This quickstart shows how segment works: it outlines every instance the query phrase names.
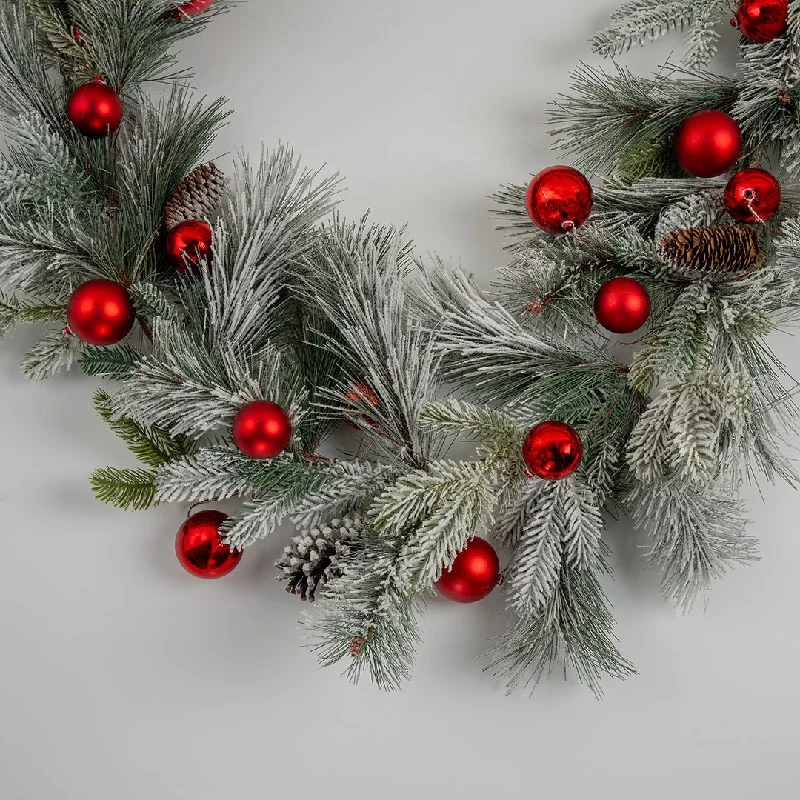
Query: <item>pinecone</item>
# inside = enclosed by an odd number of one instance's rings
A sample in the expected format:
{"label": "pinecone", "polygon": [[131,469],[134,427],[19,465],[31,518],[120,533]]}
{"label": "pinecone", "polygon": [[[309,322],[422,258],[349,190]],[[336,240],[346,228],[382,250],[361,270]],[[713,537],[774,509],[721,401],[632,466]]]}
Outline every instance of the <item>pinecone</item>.
{"label": "pinecone", "polygon": [[216,210],[225,191],[226,186],[224,174],[213,162],[199,166],[180,182],[167,201],[164,207],[164,221],[168,230],[183,221],[191,219],[203,219],[209,216]]}
{"label": "pinecone", "polygon": [[675,230],[660,242],[660,252],[665,259],[678,268],[706,273],[736,273],[748,271],[756,267],[760,263],[761,257],[758,234],[755,228],[736,225],[718,225],[713,226]]}
{"label": "pinecone", "polygon": [[282,574],[277,576],[277,580],[287,580],[286,592],[297,594],[303,600],[314,601],[318,590],[325,587],[331,580],[343,574],[342,560],[348,556],[360,537],[363,527],[360,518],[333,519],[327,524],[304,531],[292,538],[292,545],[284,547],[284,554],[274,565],[282,570]]}

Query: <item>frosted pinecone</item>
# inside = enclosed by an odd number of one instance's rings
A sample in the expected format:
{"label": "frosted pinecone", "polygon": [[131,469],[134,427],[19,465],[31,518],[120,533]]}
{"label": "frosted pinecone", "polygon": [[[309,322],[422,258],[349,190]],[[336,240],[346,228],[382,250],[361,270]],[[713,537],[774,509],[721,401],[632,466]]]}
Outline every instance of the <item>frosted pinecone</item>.
{"label": "frosted pinecone", "polygon": [[282,557],[275,564],[283,572],[276,578],[288,581],[286,588],[287,592],[296,594],[303,600],[314,601],[318,590],[323,589],[329,582],[343,573],[343,562],[357,543],[364,528],[359,517],[354,518],[334,519],[327,523],[301,532],[292,539],[292,544],[285,547]]}
{"label": "frosted pinecone", "polygon": [[183,179],[173,192],[164,207],[164,221],[168,230],[181,222],[192,219],[204,219],[212,215],[218,207],[226,189],[225,175],[213,162],[199,166]]}

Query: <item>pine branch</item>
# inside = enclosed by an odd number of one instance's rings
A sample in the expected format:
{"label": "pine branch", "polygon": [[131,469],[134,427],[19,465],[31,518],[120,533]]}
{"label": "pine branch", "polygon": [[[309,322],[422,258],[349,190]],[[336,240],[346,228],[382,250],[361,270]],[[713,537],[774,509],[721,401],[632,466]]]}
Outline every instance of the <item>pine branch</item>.
{"label": "pine branch", "polygon": [[156,502],[156,493],[155,474],[154,470],[136,469],[120,469],[112,467],[96,470],[93,474],[91,480],[92,488],[95,495],[102,502],[113,505],[125,510],[144,510],[151,507]]}
{"label": "pine branch", "polygon": [[328,666],[347,661],[345,674],[355,684],[366,670],[379,689],[396,690],[410,675],[420,634],[415,602],[399,590],[396,578],[401,540],[374,536],[365,536],[363,549],[346,561],[344,575],[335,581],[326,595],[325,612],[311,624],[316,640],[313,648],[323,665]]}
{"label": "pine branch", "polygon": [[61,305],[52,305],[26,301],[13,296],[7,296],[0,290],[0,335],[4,335],[18,322],[37,324],[51,322],[60,322],[64,320],[66,314],[65,307]]}
{"label": "pine branch", "polygon": [[732,498],[725,486],[711,486],[699,491],[682,481],[668,481],[636,488],[630,499],[637,524],[648,529],[652,538],[652,547],[648,557],[651,563],[663,571],[662,590],[667,597],[685,611],[691,610],[697,595],[708,590],[712,581],[722,576],[735,564],[747,564],[757,558],[755,540],[743,533],[746,523],[742,516],[742,503]]}
{"label": "pine branch", "polygon": [[534,688],[545,673],[549,673],[558,661],[573,668],[580,680],[588,685],[599,697],[602,693],[601,682],[604,674],[621,680],[635,673],[633,666],[619,653],[612,631],[613,621],[607,599],[594,572],[587,570],[573,570],[565,565],[561,569],[559,579],[551,598],[542,612],[534,616],[523,617],[508,631],[503,641],[489,653],[495,660],[488,668],[508,680],[509,688],[526,687]]}
{"label": "pine branch", "polygon": [[131,345],[126,343],[121,343],[111,347],[102,347],[85,345],[82,349],[79,361],[80,367],[86,375],[106,378],[114,380],[122,380],[128,377],[135,367],[140,356],[139,352]]}
{"label": "pine branch", "polygon": [[123,440],[133,454],[145,465],[152,468],[157,468],[171,461],[192,455],[196,448],[193,442],[185,437],[173,437],[165,430],[157,427],[146,428],[129,418],[115,416],[113,408],[113,401],[111,396],[103,390],[97,390],[93,400],[96,411],[115,434]]}
{"label": "pine branch", "polygon": [[673,31],[679,31],[687,34],[686,51],[683,61],[688,66],[706,65],[714,55],[720,34],[717,27],[726,15],[726,6],[722,0],[669,0],[655,4],[647,0],[629,0],[611,13],[612,24],[592,39],[593,50],[608,58],[627,51],[635,44],[643,44],[661,37]]}
{"label": "pine branch", "polygon": [[76,337],[61,330],[55,330],[47,333],[24,357],[21,366],[23,373],[28,377],[34,380],[44,380],[64,370],[69,370],[79,356],[83,346],[82,342]]}

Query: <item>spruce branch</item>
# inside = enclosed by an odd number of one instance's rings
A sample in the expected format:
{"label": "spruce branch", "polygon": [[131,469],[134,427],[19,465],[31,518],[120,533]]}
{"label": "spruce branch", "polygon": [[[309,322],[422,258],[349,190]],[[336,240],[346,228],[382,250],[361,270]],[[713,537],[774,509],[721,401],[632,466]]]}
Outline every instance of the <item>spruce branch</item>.
{"label": "spruce branch", "polygon": [[63,330],[54,330],[46,333],[43,337],[25,356],[22,361],[21,366],[23,373],[32,380],[44,380],[62,371],[69,370],[79,356],[84,344],[75,336]]}

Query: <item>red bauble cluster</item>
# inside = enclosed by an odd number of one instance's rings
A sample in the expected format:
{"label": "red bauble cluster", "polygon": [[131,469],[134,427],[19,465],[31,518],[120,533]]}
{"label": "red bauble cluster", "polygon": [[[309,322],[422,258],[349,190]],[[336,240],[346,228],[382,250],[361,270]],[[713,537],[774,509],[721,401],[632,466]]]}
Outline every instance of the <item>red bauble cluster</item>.
{"label": "red bauble cluster", "polygon": [[738,124],[729,114],[716,110],[703,110],[692,115],[683,121],[675,134],[674,145],[675,156],[680,166],[693,176],[707,178],[719,176],[729,171],[740,158],[742,149],[742,135]]}
{"label": "red bauble cluster", "polygon": [[781,187],[776,178],[767,171],[753,168],[740,171],[733,176],[727,185],[724,194],[724,201],[727,212],[738,222],[749,223],[768,220],[777,212],[781,201]]}
{"label": "red bauble cluster", "polygon": [[758,43],[766,43],[784,35],[788,26],[788,0],[741,0],[736,16],[732,22],[740,31],[744,37]]}
{"label": "red bauble cluster", "polygon": [[594,311],[597,321],[608,331],[619,334],[630,334],[644,325],[650,315],[651,303],[649,295],[645,287],[637,280],[627,277],[617,277],[604,284],[596,294],[594,305]]}
{"label": "red bauble cluster", "polygon": [[553,234],[563,233],[582,225],[590,215],[593,203],[593,192],[590,183],[580,172],[569,166],[552,166],[542,171],[535,176],[528,187],[525,200],[526,209],[533,222],[542,229]]}
{"label": "red bauble cluster", "polygon": [[114,281],[102,279],[95,279],[82,284],[70,296],[67,306],[67,319],[70,332],[87,343],[102,346],[112,345],[124,339],[132,329],[136,318],[134,307],[130,296],[125,288]]}
{"label": "red bauble cluster", "polygon": [[168,258],[171,264],[181,273],[194,272],[198,269],[200,262],[209,262],[212,256],[212,249],[213,232],[212,228],[206,221],[193,219],[181,222],[172,228],[167,235],[166,249]]}
{"label": "red bauble cluster", "polygon": [[577,469],[581,461],[583,453],[583,445],[578,432],[568,424],[558,421],[546,421],[536,426],[527,434],[523,446],[523,458],[530,472],[534,475],[547,480],[559,480],[567,477]]}
{"label": "red bauble cluster", "polygon": [[241,562],[242,552],[233,550],[223,540],[219,529],[228,516],[216,510],[207,510],[195,514],[189,517],[179,530],[176,539],[176,553],[179,561],[186,571],[199,578],[210,579],[220,578],[230,573]]}
{"label": "red bauble cluster", "polygon": [[174,14],[177,18],[182,19],[188,16],[192,16],[200,13],[208,9],[214,0],[190,0],[187,2],[183,2],[175,8]]}
{"label": "red bauble cluster", "polygon": [[435,585],[440,594],[455,602],[468,603],[478,601],[488,596],[499,582],[500,572],[500,563],[496,552],[489,542],[479,537],[475,537],[469,541],[466,547],[459,552],[450,568],[444,571]]}
{"label": "red bauble cluster", "polygon": [[291,440],[292,432],[291,420],[285,410],[280,405],[268,401],[261,400],[248,403],[238,412],[233,425],[233,438],[236,445],[243,454],[255,459],[268,459],[273,458],[283,452]]}
{"label": "red bauble cluster", "polygon": [[123,115],[122,101],[115,91],[105,84],[102,79],[98,78],[93,81],[82,85],[75,89],[69,98],[67,106],[67,116],[75,128],[83,135],[90,138],[103,138],[115,132],[121,123]]}

